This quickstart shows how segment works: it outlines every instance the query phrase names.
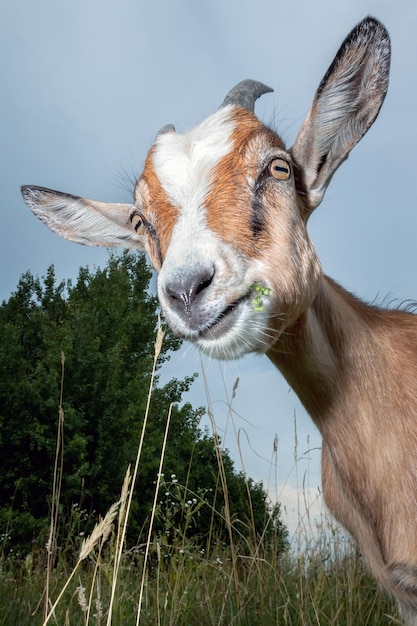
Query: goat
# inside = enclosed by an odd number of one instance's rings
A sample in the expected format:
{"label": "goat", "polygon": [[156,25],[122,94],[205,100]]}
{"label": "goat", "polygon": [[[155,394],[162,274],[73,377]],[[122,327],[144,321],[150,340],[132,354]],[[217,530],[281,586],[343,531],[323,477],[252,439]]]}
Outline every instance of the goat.
{"label": "goat", "polygon": [[387,92],[390,60],[390,37],[382,24],[370,16],[359,23],[345,39],[318,88],[311,107],[292,148],[287,150],[279,136],[258,120],[254,113],[255,100],[272,89],[256,81],[243,81],[231,90],[218,111],[182,135],[169,124],[158,133],[145,161],[143,172],[135,187],[133,204],[107,204],[35,186],[22,186],[24,201],[35,214],[62,237],[84,244],[123,247],[145,250],[158,274],[158,297],[169,326],[181,337],[195,343],[203,352],[220,359],[234,359],[252,351],[265,353],[291,385],[322,434],[322,489],[327,507],[357,541],[368,567],[379,584],[397,598],[408,625],[417,624],[417,323],[415,315],[399,310],[386,310],[363,303],[324,274],[306,230],[307,218],[320,203],[335,171],[376,119]]}

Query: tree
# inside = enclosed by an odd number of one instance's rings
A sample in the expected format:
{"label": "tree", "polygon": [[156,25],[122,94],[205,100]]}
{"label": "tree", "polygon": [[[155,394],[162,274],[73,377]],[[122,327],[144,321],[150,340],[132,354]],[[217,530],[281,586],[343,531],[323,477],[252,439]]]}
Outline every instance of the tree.
{"label": "tree", "polygon": [[[0,495],[0,525],[11,528],[13,544],[25,546],[48,525],[62,375],[61,352],[66,356],[63,383],[64,445],[60,518],[64,528],[75,504],[93,515],[103,515],[118,496],[127,465],[134,462],[144,416],[152,369],[157,322],[157,300],[147,292],[151,273],[142,256],[112,255],[104,269],[81,268],[75,285],[66,280],[57,285],[53,267],[49,268],[42,281],[28,273],[22,276],[14,293],[0,308],[0,474],[3,480]],[[132,541],[146,521],[150,511],[166,419],[171,403],[173,411],[165,462],[168,474],[174,473],[188,478],[188,488],[207,494],[214,493],[218,473],[214,442],[208,435],[202,436],[198,426],[202,411],[182,402],[182,396],[190,387],[193,377],[181,381],[174,378],[161,388],[156,378],[130,527]],[[233,500],[236,510],[242,510],[244,479],[235,473],[231,459],[224,453],[227,476],[236,493]],[[180,346],[180,341],[167,331],[158,367]],[[265,516],[266,504],[258,496],[257,502]],[[203,535],[209,521],[205,520],[199,532]],[[253,494],[265,492],[252,484]]]}

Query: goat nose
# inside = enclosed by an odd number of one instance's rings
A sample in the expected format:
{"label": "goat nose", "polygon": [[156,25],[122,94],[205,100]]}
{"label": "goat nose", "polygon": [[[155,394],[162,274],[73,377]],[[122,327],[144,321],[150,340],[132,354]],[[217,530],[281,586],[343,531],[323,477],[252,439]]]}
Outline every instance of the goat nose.
{"label": "goat nose", "polygon": [[201,298],[201,294],[209,287],[213,280],[215,272],[214,267],[205,268],[185,278],[169,282],[165,286],[165,293],[169,296],[171,305],[176,311],[182,315],[186,314],[189,319],[192,317],[192,309],[194,304]]}

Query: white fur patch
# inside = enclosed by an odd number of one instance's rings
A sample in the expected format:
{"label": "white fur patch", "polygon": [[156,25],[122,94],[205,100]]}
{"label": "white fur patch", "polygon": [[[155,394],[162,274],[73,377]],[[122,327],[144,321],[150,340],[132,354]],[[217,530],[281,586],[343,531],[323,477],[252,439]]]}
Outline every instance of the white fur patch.
{"label": "white fur patch", "polygon": [[233,107],[228,106],[221,109],[194,128],[182,135],[177,133],[166,133],[159,136],[156,142],[153,158],[154,167],[161,184],[170,201],[182,211],[194,212],[203,206],[205,198],[210,187],[210,181],[211,172],[221,158],[228,154],[232,148],[231,135],[235,128],[235,124],[231,119],[231,114]]}
{"label": "white fur patch", "polygon": [[230,250],[224,250],[224,243],[207,226],[205,200],[210,188],[213,169],[223,157],[229,153],[232,148],[231,136],[236,126],[229,116],[234,107],[224,107],[197,126],[183,135],[175,133],[166,133],[158,137],[153,158],[155,170],[161,184],[170,201],[179,208],[179,217],[173,229],[170,242],[158,280],[160,300],[164,302],[163,286],[171,281],[183,281],[188,274],[215,265],[224,265],[222,259],[230,257]]}

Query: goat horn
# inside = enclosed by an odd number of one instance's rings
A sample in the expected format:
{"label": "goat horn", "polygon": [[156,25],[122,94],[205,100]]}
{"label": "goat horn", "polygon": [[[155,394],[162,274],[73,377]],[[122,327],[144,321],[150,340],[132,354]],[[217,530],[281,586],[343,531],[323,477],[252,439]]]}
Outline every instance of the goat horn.
{"label": "goat horn", "polygon": [[229,105],[240,106],[245,108],[252,112],[254,112],[255,101],[263,94],[274,91],[273,89],[258,81],[248,79],[242,81],[230,90],[223,102],[220,108]]}
{"label": "goat horn", "polygon": [[155,138],[155,140],[161,135],[168,133],[175,132],[175,128],[174,125],[170,124],[166,124],[168,125],[164,125],[158,132]]}

